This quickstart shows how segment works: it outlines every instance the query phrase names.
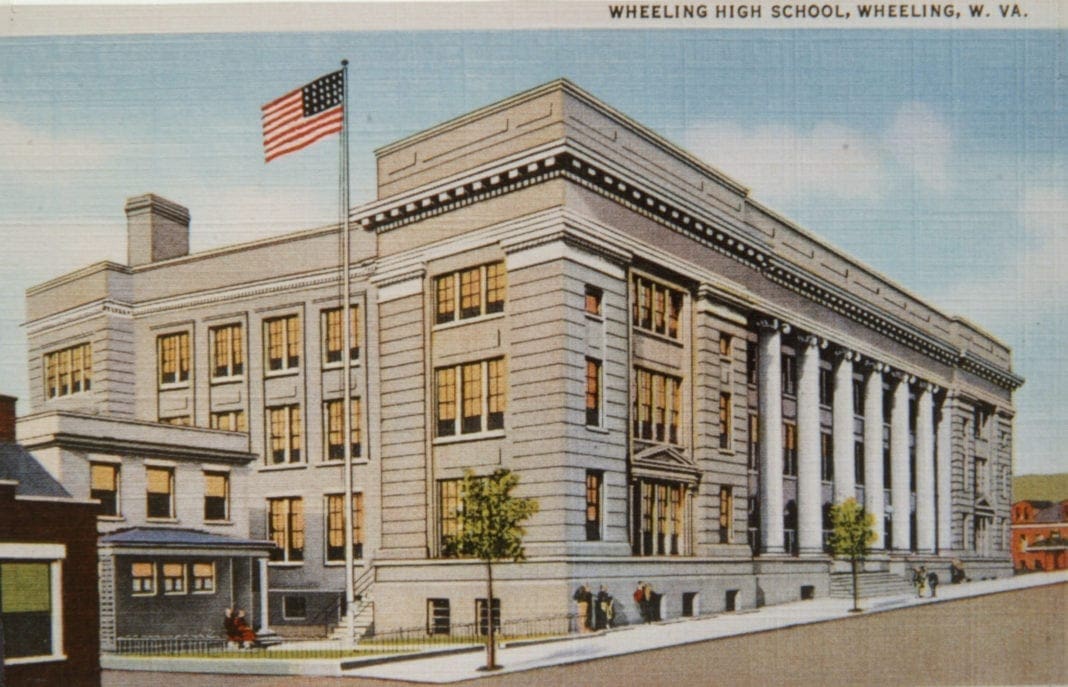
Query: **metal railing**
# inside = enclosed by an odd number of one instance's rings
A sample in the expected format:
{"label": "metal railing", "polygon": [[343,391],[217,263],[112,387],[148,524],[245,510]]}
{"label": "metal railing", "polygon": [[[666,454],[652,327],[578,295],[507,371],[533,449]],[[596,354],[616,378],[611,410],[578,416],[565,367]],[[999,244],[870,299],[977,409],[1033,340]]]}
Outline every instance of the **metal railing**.
{"label": "metal railing", "polygon": [[[199,658],[336,658],[364,654],[417,652],[448,647],[484,644],[488,625],[484,622],[451,623],[447,626],[424,626],[380,632],[360,639],[354,647],[346,647],[345,642],[329,640],[294,641],[267,648],[260,647],[244,649],[222,637],[202,636],[158,636],[124,637],[117,640],[115,654],[153,656],[195,656]],[[577,614],[525,619],[505,620],[496,626],[495,635],[501,643],[567,636],[580,630]]]}

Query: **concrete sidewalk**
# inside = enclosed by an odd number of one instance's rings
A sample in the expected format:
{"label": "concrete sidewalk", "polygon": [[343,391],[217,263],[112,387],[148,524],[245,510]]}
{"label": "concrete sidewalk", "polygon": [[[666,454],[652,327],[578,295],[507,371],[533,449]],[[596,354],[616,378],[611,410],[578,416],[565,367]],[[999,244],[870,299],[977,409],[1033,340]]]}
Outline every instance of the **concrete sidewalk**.
{"label": "concrete sidewalk", "polygon": [[[223,659],[102,656],[102,668],[110,670],[120,670],[257,675],[350,676],[440,684],[608,657],[851,617],[852,599],[820,598],[751,610],[618,628],[604,632],[536,642],[520,642],[504,646],[498,653],[498,661],[505,668],[491,673],[479,671],[485,660],[484,650],[478,647],[450,647],[433,656],[400,655],[349,659],[299,659],[245,658]],[[861,605],[867,614],[1039,586],[1068,583],[1068,570],[954,585],[939,585],[937,598],[905,595],[862,599]],[[293,643],[287,648],[297,648],[304,643]]]}
{"label": "concrete sidewalk", "polygon": [[[429,658],[417,658],[386,664],[353,668],[343,671],[343,675],[441,684],[631,653],[636,652],[833,620],[851,616],[852,601],[848,599],[824,598],[707,617],[681,619],[645,625],[624,627],[593,635],[581,635],[559,641],[503,647],[498,653],[498,662],[504,666],[502,670],[489,673],[477,670],[484,662],[484,653],[467,653]],[[863,598],[861,605],[867,613],[883,612],[899,608],[1046,585],[1068,583],[1068,571],[1064,571],[938,587],[938,598],[904,596]]]}

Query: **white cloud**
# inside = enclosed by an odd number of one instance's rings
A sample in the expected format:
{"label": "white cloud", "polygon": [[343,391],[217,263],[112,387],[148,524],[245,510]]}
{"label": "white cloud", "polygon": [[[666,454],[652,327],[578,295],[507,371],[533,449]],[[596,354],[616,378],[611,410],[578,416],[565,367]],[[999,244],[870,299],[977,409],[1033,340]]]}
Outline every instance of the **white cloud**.
{"label": "white cloud", "polygon": [[113,156],[113,152],[109,146],[85,138],[70,136],[58,136],[32,128],[14,120],[0,118],[0,171],[21,172],[55,172],[65,170],[85,170],[98,167]]}
{"label": "white cloud", "polygon": [[756,197],[770,203],[786,201],[813,194],[841,199],[873,201],[879,197],[885,181],[885,174],[878,147],[860,131],[832,122],[822,122],[804,131],[780,124],[747,128],[731,122],[712,122],[693,127],[686,133],[686,146],[698,156],[751,188]]}
{"label": "white cloud", "polygon": [[949,174],[953,143],[952,132],[941,116],[925,104],[914,102],[903,105],[897,112],[884,136],[885,151],[920,184],[940,194],[948,193],[954,187]]}

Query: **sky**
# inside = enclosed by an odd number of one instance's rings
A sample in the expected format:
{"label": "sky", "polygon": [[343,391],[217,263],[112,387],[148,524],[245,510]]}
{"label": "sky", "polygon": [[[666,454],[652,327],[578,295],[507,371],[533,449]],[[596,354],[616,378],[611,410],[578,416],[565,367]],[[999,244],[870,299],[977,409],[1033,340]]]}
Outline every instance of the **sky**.
{"label": "sky", "polygon": [[461,31],[0,37],[0,281],[0,392],[26,398],[25,288],[102,259],[125,262],[124,199],[151,191],[189,207],[193,252],[337,221],[337,138],[264,165],[259,106],[350,60],[350,148],[353,205],[374,199],[374,148],[560,76],[569,80],[748,186],[753,198],[803,226],[942,310],[972,320],[1014,349],[1014,370],[1028,380],[1016,395],[1016,474],[1068,471],[1068,299],[1068,167],[1068,58],[1064,31],[646,30],[505,31]]}

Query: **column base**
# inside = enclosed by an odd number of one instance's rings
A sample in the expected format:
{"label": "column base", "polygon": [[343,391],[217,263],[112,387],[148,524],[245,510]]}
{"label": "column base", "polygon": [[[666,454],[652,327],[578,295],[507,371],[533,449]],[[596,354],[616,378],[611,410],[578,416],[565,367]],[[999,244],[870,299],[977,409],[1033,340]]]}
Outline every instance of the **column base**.
{"label": "column base", "polygon": [[762,548],[760,552],[761,555],[779,556],[783,556],[787,555],[784,545],[780,545],[775,546],[771,545]]}
{"label": "column base", "polygon": [[274,646],[282,643],[283,639],[276,634],[272,629],[268,628],[264,629],[256,630],[256,642],[263,646]]}
{"label": "column base", "polygon": [[831,555],[819,547],[809,547],[807,548],[803,547],[799,549],[799,557],[806,558],[811,558],[826,557]]}

